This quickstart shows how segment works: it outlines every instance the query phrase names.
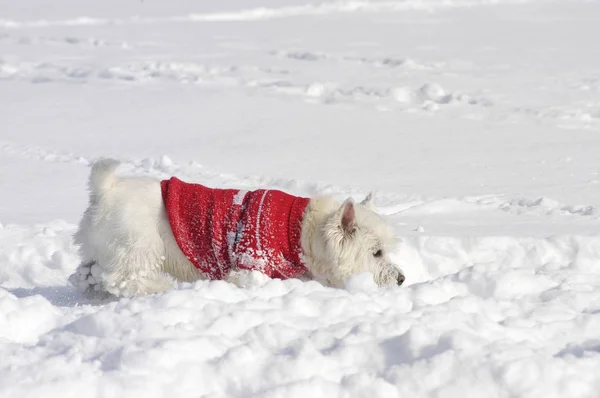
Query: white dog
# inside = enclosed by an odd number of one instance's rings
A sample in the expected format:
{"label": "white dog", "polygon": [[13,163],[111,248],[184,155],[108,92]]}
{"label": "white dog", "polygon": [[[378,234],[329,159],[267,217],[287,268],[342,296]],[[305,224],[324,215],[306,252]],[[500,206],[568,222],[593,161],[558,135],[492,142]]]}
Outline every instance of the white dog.
{"label": "white dog", "polygon": [[93,165],[89,181],[90,203],[82,218],[74,240],[80,245],[81,264],[69,280],[88,296],[131,296],[165,291],[173,286],[172,281],[192,282],[201,279],[222,279],[241,285],[254,270],[271,277],[282,278],[297,277],[316,280],[326,285],[344,287],[344,279],[353,274],[370,271],[378,285],[403,284],[403,273],[390,261],[388,251],[396,245],[392,230],[373,210],[370,194],[360,205],[348,199],[341,205],[329,197],[311,199],[296,197],[274,190],[243,191],[206,188],[198,184],[187,184],[175,178],[163,181],[147,178],[114,176],[119,162],[104,158]]}

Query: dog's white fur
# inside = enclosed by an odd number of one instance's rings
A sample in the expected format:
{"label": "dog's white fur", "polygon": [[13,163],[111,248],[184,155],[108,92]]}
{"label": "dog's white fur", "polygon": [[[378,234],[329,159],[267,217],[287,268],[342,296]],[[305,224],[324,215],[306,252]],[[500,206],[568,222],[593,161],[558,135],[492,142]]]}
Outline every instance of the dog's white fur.
{"label": "dog's white fur", "polygon": [[[119,162],[104,158],[93,165],[89,181],[90,203],[82,218],[74,240],[80,247],[82,262],[75,274],[69,278],[72,283],[89,296],[107,295],[130,296],[159,292],[172,288],[172,280],[190,282],[207,278],[181,252],[172,233],[161,194],[160,181],[151,178],[129,177],[116,177],[115,172]],[[392,230],[373,210],[370,194],[361,204],[355,204],[350,198],[340,205],[329,197],[311,199],[305,211],[302,223],[301,244],[308,271],[307,276],[330,286],[342,287],[347,276],[366,271],[372,272],[376,283],[380,285],[401,284],[405,278],[401,272],[389,259],[388,251],[396,244]],[[231,271],[227,281],[240,284],[246,270]]]}

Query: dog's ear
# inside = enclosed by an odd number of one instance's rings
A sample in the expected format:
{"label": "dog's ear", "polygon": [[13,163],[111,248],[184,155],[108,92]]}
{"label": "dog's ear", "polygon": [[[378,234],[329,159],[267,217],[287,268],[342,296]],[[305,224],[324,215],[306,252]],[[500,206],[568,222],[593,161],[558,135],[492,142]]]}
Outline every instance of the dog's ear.
{"label": "dog's ear", "polygon": [[369,193],[365,198],[360,204],[370,209],[370,210],[374,210],[373,198],[374,196],[373,192],[369,192]]}
{"label": "dog's ear", "polygon": [[345,234],[352,234],[356,229],[356,222],[354,202],[352,198],[348,198],[342,205],[340,209],[340,225]]}

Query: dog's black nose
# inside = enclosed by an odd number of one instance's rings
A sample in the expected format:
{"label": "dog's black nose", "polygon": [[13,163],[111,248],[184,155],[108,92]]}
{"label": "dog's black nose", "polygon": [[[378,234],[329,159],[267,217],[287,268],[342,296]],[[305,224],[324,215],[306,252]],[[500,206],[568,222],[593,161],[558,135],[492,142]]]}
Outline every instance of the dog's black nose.
{"label": "dog's black nose", "polygon": [[401,274],[399,274],[399,276],[397,278],[397,283],[399,286],[403,284],[405,280],[405,276]]}

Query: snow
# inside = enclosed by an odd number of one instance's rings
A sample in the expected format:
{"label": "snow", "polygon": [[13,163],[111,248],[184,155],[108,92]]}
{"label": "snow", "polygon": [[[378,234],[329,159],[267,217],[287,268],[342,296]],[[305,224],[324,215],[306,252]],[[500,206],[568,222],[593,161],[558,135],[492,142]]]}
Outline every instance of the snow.
{"label": "snow", "polygon": [[[0,1],[0,323],[0,397],[110,397],[114,396],[283,397],[328,396],[351,397],[597,397],[600,386],[600,245],[600,52],[595,51],[600,33],[600,5],[597,1],[507,0],[334,1],[266,0],[203,2],[32,0],[23,2]],[[86,183],[90,163],[99,156],[113,156],[124,162],[118,173],[165,178],[173,175],[210,186],[242,189],[273,188],[304,196],[326,194],[359,200],[375,190],[375,206],[392,224],[402,242],[392,256],[407,276],[403,287],[377,289],[368,273],[347,278],[346,289],[330,289],[313,282],[269,280],[261,275],[250,275],[243,289],[219,281],[182,284],[163,294],[112,301],[87,302],[66,281],[80,261],[71,238],[87,202]]]}

